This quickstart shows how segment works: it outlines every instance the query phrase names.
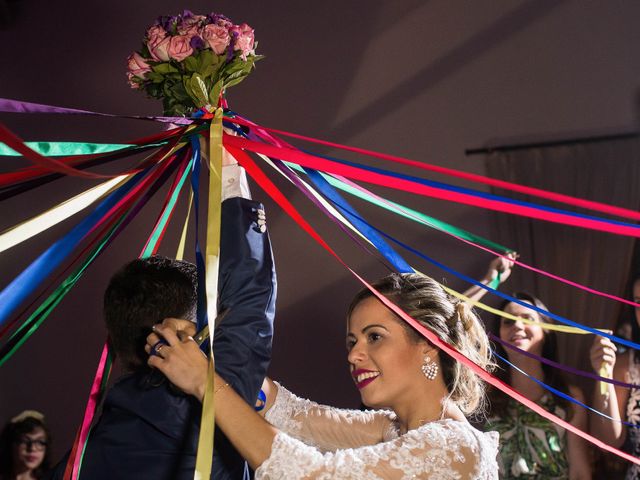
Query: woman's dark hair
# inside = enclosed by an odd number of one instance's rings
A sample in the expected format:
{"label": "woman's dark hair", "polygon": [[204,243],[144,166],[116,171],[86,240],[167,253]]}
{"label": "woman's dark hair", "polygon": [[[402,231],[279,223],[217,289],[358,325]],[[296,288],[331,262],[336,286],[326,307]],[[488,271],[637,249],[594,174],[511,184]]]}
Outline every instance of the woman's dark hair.
{"label": "woman's dark hair", "polygon": [[42,429],[45,433],[47,444],[43,461],[33,472],[36,478],[43,478],[50,468],[51,456],[51,435],[43,417],[35,411],[32,416],[28,415],[18,420],[9,421],[4,427],[0,436],[0,478],[8,478],[13,474],[12,445],[23,436],[33,432],[37,429]]}
{"label": "woman's dark hair", "polygon": [[[567,392],[567,383],[560,370],[541,362],[543,374],[543,382],[563,392]],[[509,397],[493,386],[489,392],[491,416],[506,416]],[[557,339],[555,331],[544,329],[544,341],[541,356],[552,361],[558,361],[557,354]],[[542,301],[533,295],[526,292],[517,292],[510,295],[517,299],[531,304],[543,310],[549,310]],[[493,374],[507,384],[511,384],[511,368],[497,358],[498,367]],[[491,327],[491,333],[499,338],[502,317],[495,315]],[[559,397],[555,397],[556,401],[567,413],[568,417],[572,416],[569,402]],[[503,346],[496,342],[492,342],[493,351],[502,357],[507,358],[506,352]],[[542,323],[554,323],[552,319],[536,311]],[[510,300],[506,300],[500,305],[499,310],[504,311],[510,303],[515,303]]]}

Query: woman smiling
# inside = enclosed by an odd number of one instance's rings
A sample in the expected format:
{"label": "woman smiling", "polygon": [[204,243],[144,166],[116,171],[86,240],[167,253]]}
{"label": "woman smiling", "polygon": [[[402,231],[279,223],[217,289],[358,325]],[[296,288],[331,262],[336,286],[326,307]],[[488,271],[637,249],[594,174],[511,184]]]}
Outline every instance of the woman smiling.
{"label": "woman smiling", "polygon": [[[217,374],[215,394],[217,424],[254,469],[256,479],[373,478],[398,479],[420,478],[497,479],[497,434],[477,431],[465,418],[484,404],[484,384],[471,370],[441,352],[387,308],[368,290],[363,290],[355,298],[348,312],[347,336],[348,364],[364,404],[378,410],[365,412],[333,408],[298,398],[277,383],[267,380],[265,418],[257,414]],[[487,337],[478,319],[465,304],[451,297],[431,278],[417,274],[392,274],[373,284],[376,289],[436,335],[485,369],[491,366]],[[207,372],[207,360],[190,338],[175,333],[170,327],[159,325],[148,339],[148,352],[162,335],[168,343],[159,356],[151,356],[148,364],[159,369],[176,385],[202,401]]]}

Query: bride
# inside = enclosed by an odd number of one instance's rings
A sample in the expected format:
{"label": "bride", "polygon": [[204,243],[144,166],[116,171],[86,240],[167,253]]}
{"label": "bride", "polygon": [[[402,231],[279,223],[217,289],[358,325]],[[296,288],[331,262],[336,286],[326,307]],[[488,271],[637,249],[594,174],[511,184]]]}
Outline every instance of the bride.
{"label": "bride", "polygon": [[[215,376],[215,404],[217,425],[254,469],[256,479],[497,479],[497,432],[482,433],[471,426],[465,417],[482,408],[485,398],[484,384],[470,369],[440,351],[365,289],[356,296],[348,310],[346,343],[351,374],[365,405],[375,409],[364,412],[327,407],[297,397],[277,383],[267,379],[264,384],[267,398],[264,418],[238,396],[222,377]],[[431,278],[418,274],[391,274],[372,286],[441,339],[484,368],[491,368],[487,336],[479,320],[466,304],[452,298]],[[150,355],[148,363],[162,372],[176,385],[201,400],[204,394],[208,362],[192,339],[166,325],[157,325],[148,339],[147,352],[163,337],[167,344],[158,355]]]}

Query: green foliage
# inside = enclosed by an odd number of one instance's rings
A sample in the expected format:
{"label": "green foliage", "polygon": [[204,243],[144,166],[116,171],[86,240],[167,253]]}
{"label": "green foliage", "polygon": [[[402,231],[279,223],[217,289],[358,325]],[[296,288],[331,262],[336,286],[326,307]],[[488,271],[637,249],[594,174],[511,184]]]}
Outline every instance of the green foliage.
{"label": "green foliage", "polygon": [[166,62],[149,62],[151,71],[147,72],[144,79],[133,79],[148,96],[162,100],[165,114],[172,116],[188,116],[195,110],[210,105],[217,105],[220,94],[223,90],[238,84],[248,76],[255,66],[255,62],[264,57],[257,55],[248,55],[246,61],[241,59],[237,51],[228,63],[226,54],[216,55],[211,49],[203,49],[186,58],[180,62],[173,60]]}

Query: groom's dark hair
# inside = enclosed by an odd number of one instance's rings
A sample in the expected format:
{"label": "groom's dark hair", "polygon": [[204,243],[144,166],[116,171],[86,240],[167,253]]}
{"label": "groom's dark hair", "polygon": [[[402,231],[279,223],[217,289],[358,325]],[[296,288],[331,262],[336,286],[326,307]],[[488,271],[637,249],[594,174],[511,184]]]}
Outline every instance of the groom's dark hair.
{"label": "groom's dark hair", "polygon": [[103,305],[104,317],[111,344],[124,370],[131,371],[146,368],[147,355],[143,348],[153,325],[162,322],[167,316],[195,321],[197,306],[197,267],[190,263],[156,255],[147,258],[133,260],[120,269],[111,279],[105,292]]}

